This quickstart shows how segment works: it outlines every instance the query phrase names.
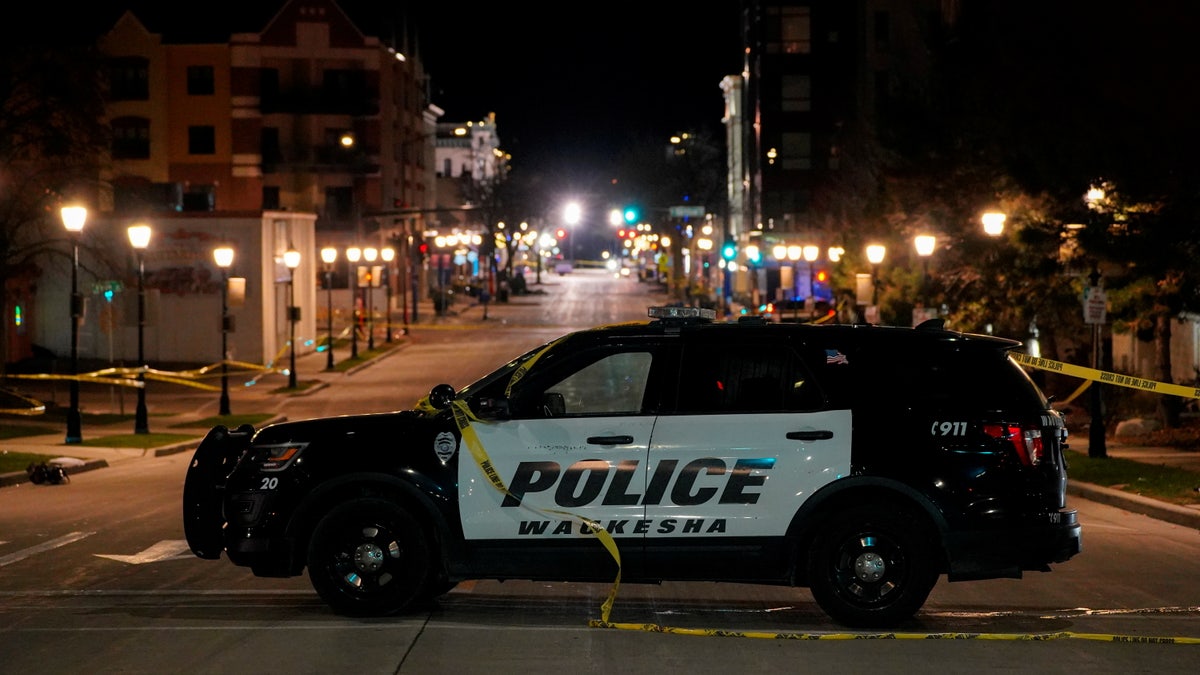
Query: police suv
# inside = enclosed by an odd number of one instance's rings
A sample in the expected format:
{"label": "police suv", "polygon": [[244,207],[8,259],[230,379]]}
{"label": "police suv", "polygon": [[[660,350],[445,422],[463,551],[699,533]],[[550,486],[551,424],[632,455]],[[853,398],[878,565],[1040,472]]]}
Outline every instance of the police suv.
{"label": "police suv", "polygon": [[185,482],[183,512],[187,543],[200,558],[229,560],[264,578],[308,574],[317,593],[337,612],[362,616],[394,613],[444,593],[461,580],[482,578],[578,581],[716,581],[808,587],[820,607],[840,624],[866,628],[893,626],[917,613],[942,573],[951,581],[1021,576],[1024,571],[1046,571],[1080,552],[1081,533],[1075,511],[1065,509],[1065,426],[1028,374],[1009,356],[1017,341],[948,331],[937,321],[912,328],[715,321],[711,309],[650,308],[651,320],[573,332],[521,356],[459,391],[440,383],[411,410],[212,430],[196,451]]}

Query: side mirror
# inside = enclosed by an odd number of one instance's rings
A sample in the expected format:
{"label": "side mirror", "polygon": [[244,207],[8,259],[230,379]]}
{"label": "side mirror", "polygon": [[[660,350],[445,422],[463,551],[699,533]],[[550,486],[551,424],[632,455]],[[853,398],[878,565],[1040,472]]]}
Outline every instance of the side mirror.
{"label": "side mirror", "polygon": [[511,418],[511,413],[508,399],[504,398],[483,398],[478,400],[476,407],[478,416],[487,419],[506,420]]}
{"label": "side mirror", "polygon": [[428,397],[429,404],[439,410],[448,407],[456,395],[453,387],[448,384],[439,384],[433,387]]}
{"label": "side mirror", "polygon": [[565,400],[562,394],[557,392],[544,392],[542,402],[542,412],[545,417],[562,417],[566,412]]}

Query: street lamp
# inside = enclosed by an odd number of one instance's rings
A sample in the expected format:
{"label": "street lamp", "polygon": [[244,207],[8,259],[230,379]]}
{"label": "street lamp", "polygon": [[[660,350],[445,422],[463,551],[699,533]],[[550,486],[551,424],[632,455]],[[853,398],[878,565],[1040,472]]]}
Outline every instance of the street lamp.
{"label": "street lamp", "polygon": [[228,357],[227,337],[229,330],[228,301],[228,271],[234,259],[234,249],[228,246],[221,246],[213,250],[214,260],[221,272],[221,392],[219,400],[219,415],[226,416],[231,415],[228,385],[228,369],[227,365]]}
{"label": "street lamp", "polygon": [[352,306],[351,349],[351,359],[357,358],[358,354],[358,343],[357,339],[358,329],[358,273],[357,264],[360,260],[362,256],[362,251],[358,246],[347,248],[346,253],[347,260],[354,266],[349,270],[351,273],[351,282],[348,284],[351,292]]}
{"label": "street lamp", "polygon": [[886,247],[879,244],[874,244],[866,246],[866,253],[868,260],[872,266],[873,293],[872,294],[872,305],[878,305],[878,293],[880,283],[878,277],[878,266],[884,259],[886,252]]}
{"label": "street lamp", "polygon": [[810,318],[815,320],[816,312],[815,279],[815,262],[818,258],[820,254],[820,247],[815,245],[805,245],[802,252],[804,260],[808,263],[809,279],[809,293],[807,301],[811,303],[810,312]]}
{"label": "street lamp", "polygon": [[144,289],[144,252],[148,245],[152,234],[150,226],[143,224],[135,224],[127,228],[128,236],[137,258],[138,266],[137,289],[138,308],[137,355],[139,372],[138,377],[140,384],[137,391],[134,434],[145,434],[149,433],[147,412],[145,400],[145,380],[144,337],[145,316]]}
{"label": "street lamp", "polygon": [[999,212],[990,211],[982,214],[981,219],[985,233],[990,236],[997,237],[1003,233],[1006,219],[1006,214]]}
{"label": "street lamp", "polygon": [[394,248],[390,247],[385,247],[380,252],[382,260],[387,263],[384,276],[386,301],[385,306],[385,311],[386,343],[392,343],[391,318],[391,314],[392,290],[391,286],[392,280],[392,271],[391,264],[395,260],[396,254]]}
{"label": "street lamp", "polygon": [[368,335],[368,350],[374,350],[374,316],[372,291],[377,282],[374,263],[378,258],[378,250],[373,247],[368,247],[363,250],[363,257],[368,264],[368,281],[366,289],[366,303]]}
{"label": "street lamp", "polygon": [[289,388],[295,389],[297,385],[296,364],[295,329],[299,311],[295,305],[294,284],[295,269],[299,266],[301,258],[300,252],[294,249],[290,249],[285,252],[283,257],[285,265],[289,270],[288,293],[289,348]]}
{"label": "street lamp", "polygon": [[921,294],[923,301],[927,301],[928,271],[930,257],[933,253],[936,247],[936,237],[932,235],[917,235],[914,239],[914,244],[917,254],[921,257],[923,266],[923,273],[921,287]]}
{"label": "street lamp", "polygon": [[82,300],[77,289],[77,281],[79,260],[78,247],[78,238],[85,224],[88,209],[80,206],[68,206],[61,209],[61,217],[72,243],[72,265],[70,311],[71,336],[70,341],[70,366],[71,378],[69,382],[70,402],[67,416],[66,443],[71,444],[82,442],[81,423],[78,382],[76,378],[78,369],[78,330],[82,312]]}
{"label": "street lamp", "polygon": [[321,258],[324,264],[325,278],[325,283],[327,291],[327,331],[328,335],[327,354],[327,370],[334,370],[333,342],[334,344],[333,327],[332,293],[333,265],[337,257],[337,249],[333,247],[326,247],[321,250]]}
{"label": "street lamp", "polygon": [[[582,218],[582,206],[577,202],[570,202],[565,205],[563,213],[563,219],[568,228],[573,228],[581,222]],[[568,255],[571,262],[574,263],[574,247],[575,237],[572,232],[567,243]]]}
{"label": "street lamp", "polygon": [[[1101,383],[1097,381],[1092,383],[1090,395],[1089,456],[1095,458],[1106,458],[1107,454]],[[1092,324],[1092,367],[1099,371],[1103,364],[1103,324],[1099,320]],[[1106,194],[1102,188],[1092,186],[1088,191],[1085,197],[1090,219],[1094,220],[1101,211]],[[1097,265],[1089,275],[1088,297],[1103,297],[1102,275]]]}

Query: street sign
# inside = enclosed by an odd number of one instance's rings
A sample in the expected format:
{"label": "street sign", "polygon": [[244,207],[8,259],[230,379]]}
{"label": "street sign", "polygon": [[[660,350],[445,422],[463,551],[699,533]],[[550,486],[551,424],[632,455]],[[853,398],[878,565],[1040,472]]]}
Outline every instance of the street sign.
{"label": "street sign", "polygon": [[108,292],[115,293],[120,292],[123,288],[122,282],[118,280],[100,280],[92,283],[92,293],[96,295],[102,295]]}
{"label": "street sign", "polygon": [[704,206],[674,206],[670,207],[670,218],[683,218],[688,217],[699,218],[703,218],[706,212]]}
{"label": "street sign", "polygon": [[1090,324],[1102,324],[1106,323],[1106,310],[1107,298],[1106,293],[1103,287],[1095,286],[1090,286],[1084,289],[1083,300],[1083,310],[1085,323]]}

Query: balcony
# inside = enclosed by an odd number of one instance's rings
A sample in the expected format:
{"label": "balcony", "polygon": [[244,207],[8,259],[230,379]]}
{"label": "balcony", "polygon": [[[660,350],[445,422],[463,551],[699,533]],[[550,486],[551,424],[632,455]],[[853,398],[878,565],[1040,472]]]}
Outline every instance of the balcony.
{"label": "balcony", "polygon": [[380,169],[379,160],[379,153],[377,149],[355,147],[348,149],[338,146],[322,145],[320,146],[285,146],[262,150],[262,169],[265,174],[292,172],[308,172],[325,174],[334,173],[343,173],[365,175],[378,173]]}
{"label": "balcony", "polygon": [[280,91],[262,90],[260,97],[260,109],[263,114],[316,115],[346,115],[354,117],[369,117],[378,115],[380,110],[379,93],[366,88],[346,89],[299,88]]}

